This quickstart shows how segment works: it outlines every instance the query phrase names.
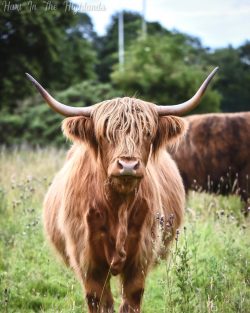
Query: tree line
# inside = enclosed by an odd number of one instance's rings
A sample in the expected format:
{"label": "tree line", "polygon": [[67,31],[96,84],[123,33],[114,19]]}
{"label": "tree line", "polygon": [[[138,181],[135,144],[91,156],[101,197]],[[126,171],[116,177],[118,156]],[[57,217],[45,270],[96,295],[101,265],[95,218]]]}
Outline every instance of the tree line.
{"label": "tree line", "polygon": [[64,4],[58,0],[54,1],[58,10],[47,12],[39,8],[31,13],[28,6],[29,1],[19,1],[15,3],[22,3],[22,10],[0,10],[0,143],[10,145],[26,142],[30,144],[62,144],[64,140],[58,130],[62,118],[56,114],[52,114],[25,76],[24,72],[29,72],[51,92],[57,99],[70,105],[87,106],[106,99],[119,96],[134,96],[163,105],[175,104],[190,98],[213,67],[219,66],[220,70],[216,80],[209,89],[202,104],[195,112],[223,112],[246,111],[250,110],[250,40],[236,48],[231,46],[214,50],[204,47],[199,39],[177,31],[170,31],[157,22],[147,22],[147,37],[143,37],[141,31],[141,17],[139,13],[124,11],[125,53],[125,63],[122,71],[118,65],[118,13],[114,14],[104,36],[100,36],[96,33],[90,17],[84,13],[75,13],[70,10],[66,12]]}

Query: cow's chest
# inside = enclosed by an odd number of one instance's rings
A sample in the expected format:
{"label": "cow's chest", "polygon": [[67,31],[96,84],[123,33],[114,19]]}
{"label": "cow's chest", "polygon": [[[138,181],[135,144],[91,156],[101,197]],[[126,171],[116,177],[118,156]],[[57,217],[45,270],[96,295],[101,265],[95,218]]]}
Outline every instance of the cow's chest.
{"label": "cow's chest", "polygon": [[130,211],[118,212],[115,214],[106,209],[99,209],[93,207],[89,209],[87,216],[88,228],[88,234],[89,244],[93,254],[97,260],[104,261],[109,264],[114,264],[114,272],[115,274],[120,272],[127,260],[136,255],[141,237],[142,228],[148,211],[147,206],[134,208]]}

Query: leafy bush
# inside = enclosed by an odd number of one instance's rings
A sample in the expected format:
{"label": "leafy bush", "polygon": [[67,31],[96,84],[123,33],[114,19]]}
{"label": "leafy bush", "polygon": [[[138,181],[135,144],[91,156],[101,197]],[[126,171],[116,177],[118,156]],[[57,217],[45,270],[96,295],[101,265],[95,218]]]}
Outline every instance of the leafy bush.
{"label": "leafy bush", "polygon": [[[187,38],[181,34],[177,34],[172,36],[167,35],[155,36],[148,36],[146,40],[138,40],[131,45],[126,53],[124,69],[122,72],[117,66],[112,75],[113,83],[130,96],[134,95],[145,98],[148,101],[163,105],[176,104],[185,101],[193,96],[211,69],[198,62],[196,58],[197,51],[191,46],[186,43]],[[196,112],[215,112],[220,111],[220,96],[218,92],[210,88],[208,90]]]}
{"label": "leafy bush", "polygon": [[[13,145],[19,145],[25,142],[32,146],[41,145],[41,146],[50,144],[61,145],[66,142],[60,130],[60,125],[63,118],[59,114],[53,113],[46,103],[41,102],[41,97],[35,96],[24,101],[16,112],[12,114],[2,112],[0,115],[0,144],[4,144],[8,146]],[[91,81],[84,81],[73,86],[61,92],[56,93],[55,96],[58,100],[68,105],[75,106],[88,106],[119,95],[119,90],[113,90],[110,84],[102,84]]]}

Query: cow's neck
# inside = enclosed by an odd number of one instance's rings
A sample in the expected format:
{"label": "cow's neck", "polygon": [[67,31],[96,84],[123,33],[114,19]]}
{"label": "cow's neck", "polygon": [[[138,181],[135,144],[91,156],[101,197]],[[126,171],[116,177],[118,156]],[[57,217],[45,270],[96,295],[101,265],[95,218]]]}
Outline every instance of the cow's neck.
{"label": "cow's neck", "polygon": [[105,198],[110,209],[113,210],[118,211],[119,208],[124,208],[128,209],[132,206],[135,201],[137,197],[137,192],[133,192],[128,194],[124,194],[118,193],[110,186],[106,186],[104,191],[105,195]]}
{"label": "cow's neck", "polygon": [[106,207],[109,215],[109,219],[114,221],[110,224],[114,227],[112,236],[115,240],[115,245],[114,250],[110,253],[108,258],[111,269],[115,271],[120,272],[126,260],[127,250],[126,252],[125,245],[128,234],[128,222],[133,207],[137,199],[138,193],[134,192],[127,194],[121,194],[114,190],[111,184],[105,184],[103,192],[104,192],[106,203]]}

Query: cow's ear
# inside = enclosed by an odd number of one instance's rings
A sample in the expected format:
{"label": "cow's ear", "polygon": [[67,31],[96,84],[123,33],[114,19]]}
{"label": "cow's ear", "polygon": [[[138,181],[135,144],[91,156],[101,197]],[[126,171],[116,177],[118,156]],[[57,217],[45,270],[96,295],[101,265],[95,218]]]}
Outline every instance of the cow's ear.
{"label": "cow's ear", "polygon": [[171,144],[177,141],[185,132],[187,128],[186,123],[182,118],[174,116],[162,116],[164,117],[159,117],[159,120],[157,132],[155,138],[153,142],[153,150],[155,154],[160,148],[162,148],[166,149],[167,145]]}
{"label": "cow's ear", "polygon": [[65,119],[62,124],[62,128],[64,135],[68,138],[73,141],[83,141],[89,144],[93,147],[97,145],[97,143],[94,132],[94,127],[92,118],[89,118],[81,116],[79,117],[70,117]]}

